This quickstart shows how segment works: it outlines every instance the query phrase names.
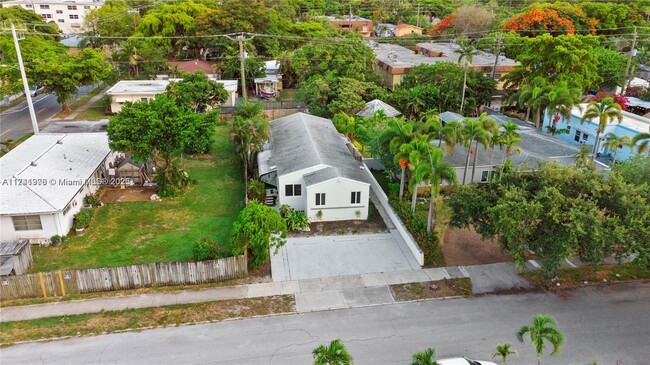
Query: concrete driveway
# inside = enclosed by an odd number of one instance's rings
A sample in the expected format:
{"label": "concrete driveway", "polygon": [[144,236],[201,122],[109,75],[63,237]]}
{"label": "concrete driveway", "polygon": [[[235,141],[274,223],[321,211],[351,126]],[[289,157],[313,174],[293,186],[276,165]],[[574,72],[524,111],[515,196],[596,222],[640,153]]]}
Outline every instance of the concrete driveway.
{"label": "concrete driveway", "polygon": [[287,243],[271,259],[273,281],[287,281],[382,272],[413,270],[420,269],[419,264],[397,232],[387,233],[335,236],[299,237],[287,239]]}

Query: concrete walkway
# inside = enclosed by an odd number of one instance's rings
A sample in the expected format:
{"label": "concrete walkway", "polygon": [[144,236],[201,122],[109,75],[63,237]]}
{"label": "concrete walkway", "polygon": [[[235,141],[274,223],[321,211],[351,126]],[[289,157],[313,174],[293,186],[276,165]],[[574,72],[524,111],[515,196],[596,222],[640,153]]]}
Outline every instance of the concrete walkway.
{"label": "concrete walkway", "polygon": [[94,96],[90,99],[84,104],[79,107],[69,114],[66,118],[66,120],[73,120],[82,112],[88,109],[93,106],[93,104],[103,97],[107,90],[111,88],[112,86],[113,85],[109,85],[102,90],[96,95]]}
{"label": "concrete walkway", "polygon": [[198,290],[186,290],[177,292],[144,294],[32,305],[0,308],[0,322],[5,322],[59,316],[152,307],[233,299],[254,298],[281,295],[295,295],[296,312],[308,312],[362,306],[389,304],[395,302],[388,285],[432,281],[453,278],[470,277],[474,286],[474,294],[480,294],[513,288],[528,287],[529,284],[519,277],[516,270],[511,263],[459,267],[435,268],[344,276],[305,280],[263,283],[220,287]]}

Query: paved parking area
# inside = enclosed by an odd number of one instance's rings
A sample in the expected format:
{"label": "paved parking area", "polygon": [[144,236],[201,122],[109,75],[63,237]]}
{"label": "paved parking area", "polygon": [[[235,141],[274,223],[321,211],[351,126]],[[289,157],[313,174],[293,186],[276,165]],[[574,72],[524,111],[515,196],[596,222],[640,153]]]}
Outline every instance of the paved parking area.
{"label": "paved parking area", "polygon": [[288,238],[287,242],[271,260],[273,281],[301,280],[328,277],[354,275],[371,273],[416,270],[420,269],[418,262],[395,231],[388,233],[336,236],[328,236]]}

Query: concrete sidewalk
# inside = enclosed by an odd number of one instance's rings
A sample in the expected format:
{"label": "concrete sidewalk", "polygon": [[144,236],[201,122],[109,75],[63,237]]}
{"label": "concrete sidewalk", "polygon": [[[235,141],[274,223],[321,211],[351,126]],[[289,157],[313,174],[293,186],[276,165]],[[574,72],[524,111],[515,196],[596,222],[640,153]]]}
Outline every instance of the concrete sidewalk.
{"label": "concrete sidewalk", "polygon": [[59,316],[152,307],[233,299],[254,298],[281,295],[295,295],[296,309],[298,313],[362,306],[388,304],[396,302],[389,289],[389,285],[433,281],[452,278],[470,277],[474,286],[474,294],[481,294],[514,288],[528,287],[528,283],[517,275],[517,271],[510,262],[497,264],[424,269],[345,276],[293,281],[263,283],[220,287],[198,290],[186,290],[177,292],[144,294],[32,305],[0,308],[0,322],[5,322]]}

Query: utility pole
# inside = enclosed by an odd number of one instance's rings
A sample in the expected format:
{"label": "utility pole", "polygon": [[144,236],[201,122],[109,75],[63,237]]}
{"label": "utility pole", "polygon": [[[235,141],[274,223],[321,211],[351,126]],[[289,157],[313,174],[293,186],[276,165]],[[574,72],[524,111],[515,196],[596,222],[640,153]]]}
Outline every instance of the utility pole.
{"label": "utility pole", "polygon": [[421,4],[419,3],[418,2],[417,18],[417,26],[419,29],[420,25],[420,14]]}
{"label": "utility pole", "polygon": [[12,34],[13,38],[20,70],[25,93],[27,101],[33,129],[34,134],[39,134],[39,129],[38,124],[32,101],[28,83],[25,71],[21,53],[19,45],[19,42],[14,24],[10,22]]}
{"label": "utility pole", "polygon": [[501,52],[502,39],[502,35],[503,34],[499,33],[496,35],[497,45],[497,50],[495,56],[495,61],[492,72],[491,76],[494,80],[496,77],[496,72],[498,64],[499,58],[499,56]]}
{"label": "utility pole", "polygon": [[630,74],[630,70],[632,59],[633,58],[637,40],[637,27],[634,27],[633,38],[632,45],[630,50],[628,53],[628,59],[625,73],[625,77],[622,84],[621,89],[621,95],[624,95],[629,83],[631,78],[629,72]]}
{"label": "utility pole", "polygon": [[239,43],[240,59],[241,78],[242,96],[245,102],[247,100],[247,96],[245,76],[245,64],[244,51],[244,47],[243,43],[245,39],[244,37],[244,33],[242,32],[237,38]]}

